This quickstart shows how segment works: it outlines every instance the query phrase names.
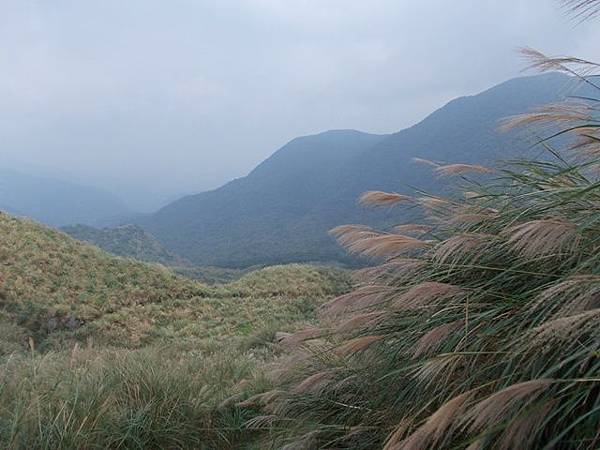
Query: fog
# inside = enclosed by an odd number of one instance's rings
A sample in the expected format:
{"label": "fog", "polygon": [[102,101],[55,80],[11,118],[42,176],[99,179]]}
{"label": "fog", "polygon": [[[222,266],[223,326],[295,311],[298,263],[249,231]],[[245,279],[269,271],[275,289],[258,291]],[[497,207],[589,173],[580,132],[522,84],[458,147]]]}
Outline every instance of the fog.
{"label": "fog", "polygon": [[455,96],[472,94],[517,75],[526,65],[515,52],[518,47],[530,46],[551,55],[564,54],[599,60],[598,48],[593,48],[600,35],[591,22],[582,26],[567,17],[557,1],[548,0],[472,0],[413,2],[398,0],[112,0],[92,1],[0,0],[0,167],[77,180],[116,192],[136,210],[149,210],[178,195],[210,189],[247,172],[293,137],[331,129],[350,128],[384,134],[406,128]]}

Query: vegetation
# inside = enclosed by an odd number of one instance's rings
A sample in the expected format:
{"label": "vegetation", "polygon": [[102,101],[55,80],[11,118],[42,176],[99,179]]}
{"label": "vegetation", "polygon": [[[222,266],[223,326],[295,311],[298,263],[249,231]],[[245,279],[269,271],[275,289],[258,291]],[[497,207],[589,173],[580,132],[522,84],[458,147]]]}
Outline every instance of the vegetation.
{"label": "vegetation", "polygon": [[186,197],[171,204],[154,214],[139,219],[139,224],[170,250],[199,265],[244,268],[251,266],[313,261],[324,263],[335,261],[356,266],[359,261],[345,253],[327,234],[328,230],[342,223],[365,223],[377,227],[386,227],[403,219],[406,214],[417,210],[406,210],[401,214],[385,208],[368,215],[355,206],[357,196],[369,189],[410,193],[417,187],[436,194],[444,191],[444,186],[431,177],[427,166],[413,163],[413,157],[456,162],[467,160],[480,164],[486,164],[521,153],[531,143],[497,131],[498,121],[503,118],[558,99],[574,80],[555,73],[538,76],[514,79],[474,96],[457,99],[436,111],[417,125],[390,135],[378,136],[350,130],[339,130],[295,139],[276,152],[245,177],[235,180],[216,190]]}
{"label": "vegetation", "polygon": [[[432,163],[438,176],[458,179],[462,195],[416,197],[372,190],[360,199],[365,205],[421,207],[428,217],[426,223],[400,225],[383,232],[358,224],[338,227],[332,233],[354,254],[382,260],[382,264],[356,272],[360,286],[351,293],[344,271],[299,265],[272,267],[252,272],[229,284],[208,286],[177,276],[168,269],[119,258],[31,222],[0,214],[0,266],[2,310],[0,374],[0,445],[6,448],[105,448],[259,449],[273,448],[432,449],[443,448],[494,449],[591,449],[600,446],[599,270],[597,246],[600,219],[598,125],[595,101],[588,98],[545,107],[507,121],[507,127],[532,127],[536,134],[544,133],[544,159],[514,161],[510,167],[494,170],[478,165]],[[575,60],[555,60],[528,50],[535,67],[571,70]]]}
{"label": "vegetation", "polygon": [[12,334],[18,342],[27,334],[42,349],[91,340],[98,344],[122,347],[137,347],[163,341],[192,344],[226,336],[246,335],[262,328],[296,319],[309,319],[315,306],[325,298],[349,287],[344,271],[306,266],[274,267],[248,274],[232,284],[209,287],[181,277],[161,266],[151,266],[131,260],[113,257],[94,247],[74,240],[66,235],[27,221],[0,214],[0,233],[3,237],[0,247],[0,269],[2,308],[2,320],[11,324]]}
{"label": "vegetation", "polygon": [[242,441],[247,448],[253,448],[250,433],[242,426],[252,413],[252,409],[220,404],[236,389],[235,384],[254,373],[261,358],[237,351],[213,354],[195,353],[175,353],[169,348],[150,348],[134,351],[76,348],[71,352],[24,355],[16,355],[4,361],[0,367],[0,445],[6,449],[103,449],[110,448],[133,449],[237,449]]}
{"label": "vegetation", "polygon": [[[541,160],[523,159],[481,181],[481,174],[492,172],[483,166],[462,164],[434,165],[438,175],[458,177],[464,196],[418,198],[387,192],[369,192],[362,197],[363,203],[376,206],[403,204],[422,206],[429,218],[425,224],[405,224],[384,232],[351,224],[334,229],[333,234],[353,253],[384,260],[380,265],[358,272],[363,285],[351,293],[340,297],[322,307],[322,326],[301,331],[289,338],[305,356],[283,366],[282,383],[273,394],[260,399],[264,407],[263,427],[276,434],[286,448],[335,448],[404,450],[427,449],[594,449],[600,447],[600,323],[598,242],[600,238],[600,164],[598,100],[586,97],[547,106],[506,121],[507,127],[526,127],[537,135],[544,134],[541,145],[546,152]],[[533,67],[575,73],[598,67],[577,59],[550,58],[527,49]],[[594,85],[594,77],[579,75],[582,82]]]}
{"label": "vegetation", "polygon": [[195,266],[190,262],[168,250],[153,236],[136,225],[130,224],[116,227],[99,229],[86,225],[77,225],[62,227],[61,231],[76,239],[90,243],[111,254],[140,261],[164,265],[180,275],[206,283],[210,284],[227,283],[238,279],[247,273],[261,267],[252,267],[244,269],[236,269],[206,266]]}
{"label": "vegetation", "polygon": [[36,223],[0,214],[0,271],[2,308],[0,318],[0,447],[9,449],[134,448],[174,448],[201,449],[253,447],[258,435],[243,426],[256,412],[256,407],[237,404],[270,384],[261,369],[280,355],[278,331],[292,331],[315,321],[315,307],[350,287],[345,271],[296,265],[272,267],[247,274],[234,283],[209,287],[176,275],[166,269],[116,257]]}
{"label": "vegetation", "polygon": [[88,242],[108,252],[118,256],[129,257],[140,261],[156,263],[174,267],[191,265],[190,263],[166,249],[151,235],[138,226],[134,225],[125,225],[113,228],[104,228],[100,229],[85,225],[73,225],[60,228],[62,231],[76,239]]}
{"label": "vegetation", "polygon": [[[130,449],[356,449],[415,450],[444,449],[488,450],[531,449],[592,450],[600,447],[600,269],[598,249],[600,238],[600,100],[582,95],[506,120],[506,128],[533,131],[544,153],[540,158],[524,158],[496,170],[477,164],[429,162],[438,177],[457,179],[458,192],[448,196],[369,191],[359,199],[364,205],[387,208],[403,204],[427,220],[402,224],[380,231],[366,225],[342,225],[331,232],[350,253],[375,260],[378,264],[356,272],[356,287],[341,270],[300,265],[278,266],[250,272],[230,283],[208,286],[179,276],[166,269],[116,257],[31,222],[0,214],[0,304],[0,447],[11,449],[125,448]],[[549,58],[532,50],[525,51],[535,69],[569,72],[593,90],[600,90],[590,72],[599,66],[573,58]],[[569,1],[576,14],[592,15],[600,8],[600,1]]]}

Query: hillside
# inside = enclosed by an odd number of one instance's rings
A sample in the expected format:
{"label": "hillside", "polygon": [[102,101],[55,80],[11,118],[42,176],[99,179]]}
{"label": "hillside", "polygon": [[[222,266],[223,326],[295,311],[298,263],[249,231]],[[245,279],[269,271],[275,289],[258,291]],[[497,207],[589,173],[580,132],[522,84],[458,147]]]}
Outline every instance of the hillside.
{"label": "hillside", "polygon": [[[259,264],[313,260],[325,260],[330,255],[327,251],[321,254],[311,245],[304,246],[290,241],[290,226],[312,208],[317,201],[329,191],[335,190],[336,173],[345,163],[380,141],[384,137],[352,131],[333,131],[324,134],[295,139],[262,163],[245,178],[235,180],[216,190],[184,198],[162,209],[157,213],[142,220],[140,224],[157,238],[167,247],[198,265],[209,265],[243,267]],[[335,250],[334,255],[343,255]],[[307,239],[304,233],[300,239]]]}
{"label": "hillside", "polygon": [[345,130],[294,139],[261,164],[246,177],[235,180],[216,190],[186,197],[143,219],[139,223],[169,249],[198,265],[211,265],[234,267],[301,261],[354,261],[345,255],[327,234],[327,230],[341,223],[362,223],[384,226],[402,221],[402,216],[388,210],[367,214],[355,204],[357,196],[367,190],[410,192],[416,187],[436,193],[441,185],[430,175],[430,168],[414,163],[413,158],[418,157],[449,163],[461,162],[484,163],[513,157],[528,147],[529,143],[514,135],[506,135],[497,131],[499,120],[557,99],[557,92],[567,93],[574,83],[566,76],[557,73],[511,80],[477,95],[456,99],[432,114],[417,125],[394,134],[380,136]]}
{"label": "hillside", "polygon": [[[280,352],[276,340],[279,330],[293,331],[315,321],[317,307],[350,287],[346,272],[299,265],[272,267],[246,274],[234,283],[210,287],[175,275],[167,269],[109,255],[99,249],[31,221],[0,214],[0,385],[0,448],[70,449],[75,448],[239,448],[235,442],[245,442],[244,448],[257,448],[249,445],[260,436],[244,429],[244,423],[255,415],[255,408],[242,408],[235,405],[267,385],[260,375],[267,363],[272,363]],[[247,380],[257,377],[256,382],[241,391]]]}
{"label": "hillside", "polygon": [[101,229],[85,225],[77,225],[61,227],[60,230],[78,240],[90,243],[113,255],[129,258],[148,263],[157,263],[167,267],[179,275],[209,284],[227,283],[238,279],[247,273],[263,266],[240,269],[206,266],[195,266],[189,261],[168,250],[155,238],[137,225],[129,224],[112,228],[106,227]]}
{"label": "hillside", "polygon": [[75,240],[65,234],[26,220],[0,213],[0,318],[5,336],[1,340],[5,350],[21,346],[28,336],[44,348],[60,348],[63,342],[84,342],[88,339],[113,346],[135,347],[157,341],[176,340],[181,345],[187,342],[244,334],[298,314],[303,318],[321,300],[348,287],[345,273],[338,271],[303,266],[272,268],[248,274],[233,284],[210,287],[176,275],[167,269],[109,255],[97,248]]}
{"label": "hillside", "polygon": [[164,265],[177,267],[182,266],[189,266],[188,262],[167,250],[151,235],[138,226],[134,225],[126,225],[113,228],[104,228],[100,229],[86,225],[75,225],[63,227],[60,230],[76,239],[93,244],[107,252],[118,256],[129,257],[146,262],[159,263]]}
{"label": "hillside", "polygon": [[112,218],[130,216],[131,212],[118,198],[100,189],[62,180],[46,177],[32,176],[0,167],[0,210],[7,212],[19,214],[53,226],[61,226],[81,223],[92,225],[97,225],[112,222]]}

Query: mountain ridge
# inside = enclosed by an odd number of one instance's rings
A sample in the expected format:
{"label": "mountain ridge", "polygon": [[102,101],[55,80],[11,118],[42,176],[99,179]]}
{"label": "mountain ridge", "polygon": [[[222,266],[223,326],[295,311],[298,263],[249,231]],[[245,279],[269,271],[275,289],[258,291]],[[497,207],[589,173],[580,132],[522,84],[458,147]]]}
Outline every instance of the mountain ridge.
{"label": "mountain ridge", "polygon": [[574,80],[565,75],[554,73],[509,80],[475,95],[455,98],[413,126],[395,133],[378,135],[352,130],[334,130],[293,139],[260,164],[245,177],[236,179],[214,190],[181,198],[136,223],[153,235],[167,248],[198,265],[212,265],[230,267],[310,261],[340,261],[353,264],[357,261],[343,253],[327,234],[328,229],[342,223],[362,223],[383,227],[403,221],[403,216],[393,211],[364,211],[356,205],[356,197],[366,190],[388,190],[409,193],[414,186],[434,193],[444,189],[442,182],[432,175],[431,168],[417,165],[412,159],[417,157],[453,163],[487,164],[519,154],[531,144],[521,136],[499,133],[498,128],[500,119],[558,99],[556,92],[564,92],[574,88]]}

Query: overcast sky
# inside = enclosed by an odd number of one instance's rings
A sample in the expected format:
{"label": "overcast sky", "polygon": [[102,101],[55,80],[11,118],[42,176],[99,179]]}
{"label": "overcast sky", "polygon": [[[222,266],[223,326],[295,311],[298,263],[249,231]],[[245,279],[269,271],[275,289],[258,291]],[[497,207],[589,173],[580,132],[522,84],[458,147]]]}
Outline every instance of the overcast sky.
{"label": "overcast sky", "polygon": [[0,166],[31,165],[45,167],[122,192],[133,202],[141,194],[152,200],[212,188],[244,174],[293,137],[331,129],[350,128],[377,133],[393,132],[409,126],[454,97],[475,93],[519,74],[524,65],[515,52],[516,47],[530,46],[550,54],[567,54],[600,60],[597,22],[578,26],[566,17],[557,0],[221,0],[0,0]]}

